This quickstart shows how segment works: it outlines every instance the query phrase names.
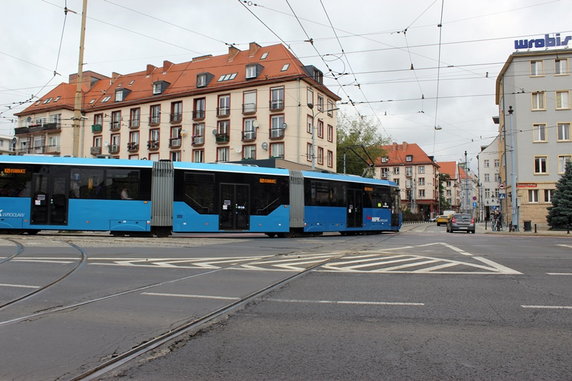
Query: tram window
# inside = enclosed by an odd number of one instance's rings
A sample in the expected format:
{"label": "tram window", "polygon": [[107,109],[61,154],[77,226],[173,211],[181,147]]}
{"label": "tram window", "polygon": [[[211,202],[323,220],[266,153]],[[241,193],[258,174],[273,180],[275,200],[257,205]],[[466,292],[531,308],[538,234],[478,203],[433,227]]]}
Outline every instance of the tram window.
{"label": "tram window", "polygon": [[33,168],[29,166],[15,165],[7,165],[0,167],[0,197],[30,197],[31,193],[31,183]]}
{"label": "tram window", "polygon": [[104,178],[104,168],[72,168],[70,174],[70,191],[69,198],[96,199],[102,199],[106,198],[106,194]]}
{"label": "tram window", "polygon": [[259,215],[267,215],[281,205],[289,203],[289,189],[287,180],[282,178],[265,176],[261,177],[258,177],[252,185],[252,192],[251,196],[252,202],[252,214]]}
{"label": "tram window", "polygon": [[345,189],[344,184],[332,182],[318,181],[311,181],[309,185],[306,182],[306,201],[308,205],[317,206],[341,206],[345,205]]}
{"label": "tram window", "polygon": [[122,169],[109,169],[106,171],[105,184],[108,199],[141,199],[139,190],[140,182],[140,170]]}
{"label": "tram window", "polygon": [[194,173],[188,172],[184,174],[184,201],[200,214],[211,214],[215,213],[215,198],[216,194],[214,174],[206,173]]}
{"label": "tram window", "polygon": [[391,208],[391,197],[389,188],[374,187],[371,191],[366,191],[364,195],[364,207],[369,208]]}

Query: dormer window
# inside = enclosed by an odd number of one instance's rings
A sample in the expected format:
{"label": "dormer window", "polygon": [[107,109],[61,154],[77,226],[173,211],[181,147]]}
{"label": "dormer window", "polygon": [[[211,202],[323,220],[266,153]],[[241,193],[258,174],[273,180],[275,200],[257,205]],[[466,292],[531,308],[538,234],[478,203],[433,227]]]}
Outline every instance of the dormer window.
{"label": "dormer window", "polygon": [[196,83],[196,87],[199,88],[205,87],[207,86],[214,76],[213,74],[206,72],[205,73],[201,73],[197,74]]}
{"label": "dormer window", "polygon": [[263,66],[259,64],[248,64],[250,65],[246,65],[246,70],[245,77],[248,81],[248,79],[253,79],[257,78],[260,73],[262,72]]}
{"label": "dormer window", "polygon": [[406,162],[411,162],[413,159],[413,155],[406,155]]}
{"label": "dormer window", "polygon": [[115,90],[115,102],[119,102],[124,100],[131,91],[132,90],[121,88]]}
{"label": "dormer window", "polygon": [[106,96],[102,99],[101,103],[105,103],[109,101],[111,98],[111,96]]}
{"label": "dormer window", "polygon": [[387,163],[389,160],[389,158],[387,157],[382,157],[381,160],[382,163]]}
{"label": "dormer window", "polygon": [[155,95],[162,94],[165,90],[168,87],[169,83],[165,81],[157,81],[153,83],[153,95]]}
{"label": "dormer window", "polygon": [[260,59],[263,60],[265,60],[268,56],[269,53],[268,52],[264,52],[261,57]]}

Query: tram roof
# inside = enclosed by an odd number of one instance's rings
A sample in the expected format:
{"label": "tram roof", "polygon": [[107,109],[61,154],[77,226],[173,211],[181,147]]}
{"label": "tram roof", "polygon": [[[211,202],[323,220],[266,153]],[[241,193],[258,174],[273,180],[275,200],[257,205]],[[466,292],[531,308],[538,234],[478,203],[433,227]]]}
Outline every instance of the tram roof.
{"label": "tram roof", "polygon": [[111,159],[97,158],[77,158],[71,157],[39,156],[0,156],[0,163],[29,164],[64,165],[102,166],[113,167],[126,167],[149,168],[153,167],[153,162],[146,160]]}
{"label": "tram roof", "polygon": [[398,185],[392,181],[370,178],[365,178],[360,176],[354,175],[347,175],[341,174],[320,172],[308,171],[302,171],[304,178],[308,178],[328,180],[337,181],[352,182],[364,184],[392,186],[396,187]]}

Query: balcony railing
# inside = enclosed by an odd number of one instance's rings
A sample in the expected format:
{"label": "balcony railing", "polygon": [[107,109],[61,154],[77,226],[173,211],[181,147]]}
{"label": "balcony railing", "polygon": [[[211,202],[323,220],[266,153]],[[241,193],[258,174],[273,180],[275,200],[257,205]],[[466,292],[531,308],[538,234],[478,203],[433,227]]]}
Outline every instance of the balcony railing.
{"label": "balcony railing", "polygon": [[248,142],[249,141],[254,141],[256,138],[256,131],[243,131],[242,136],[242,141]]}
{"label": "balcony railing", "polygon": [[60,152],[60,146],[58,145],[47,145],[45,148],[46,153],[56,153]]}
{"label": "balcony railing", "polygon": [[90,154],[94,156],[101,155],[102,151],[102,147],[100,146],[94,146],[90,148]]}
{"label": "balcony railing", "polygon": [[49,122],[51,123],[46,123],[43,125],[43,129],[46,130],[56,130],[61,128],[61,124],[58,122]]}
{"label": "balcony railing", "polygon": [[119,153],[120,149],[120,146],[117,144],[111,144],[108,146],[108,150],[109,154],[115,154]]}
{"label": "balcony railing", "polygon": [[171,138],[169,141],[169,147],[172,148],[180,148],[182,143],[181,138]]}
{"label": "balcony railing", "polygon": [[127,145],[128,152],[134,152],[138,151],[139,147],[139,143],[137,142],[128,142]]}
{"label": "balcony railing", "polygon": [[156,126],[160,124],[160,115],[149,116],[149,125],[152,126]]}
{"label": "balcony railing", "polygon": [[92,128],[92,133],[101,133],[102,131],[102,125],[100,124],[94,124],[90,127]]}
{"label": "balcony railing", "polygon": [[205,137],[201,135],[199,136],[193,136],[192,139],[192,145],[194,146],[198,146],[203,145],[205,140],[204,138]]}
{"label": "balcony railing", "polygon": [[182,119],[182,113],[175,113],[170,115],[170,123],[181,123]]}
{"label": "balcony railing", "polygon": [[278,128],[271,128],[270,131],[270,139],[280,139],[284,138],[285,133],[284,132],[284,128],[280,127]]}
{"label": "balcony railing", "polygon": [[147,144],[147,146],[148,150],[153,151],[160,149],[159,148],[159,141],[157,140],[149,140]]}
{"label": "balcony railing", "polygon": [[193,120],[201,120],[205,118],[205,110],[193,110],[192,116],[193,114]]}
{"label": "balcony railing", "polygon": [[129,120],[129,128],[131,129],[135,129],[139,128],[140,124],[140,120],[138,119],[131,119],[133,120]]}
{"label": "balcony railing", "polygon": [[217,117],[228,117],[230,114],[230,107],[218,107],[217,110]]}
{"label": "balcony railing", "polygon": [[242,113],[245,114],[252,114],[256,113],[257,109],[257,107],[256,103],[247,103],[242,105]]}
{"label": "balcony railing", "polygon": [[218,144],[224,144],[229,142],[230,138],[228,133],[216,133],[215,136],[217,145]]}
{"label": "balcony railing", "polygon": [[29,127],[19,127],[14,129],[16,135],[21,134],[26,134],[30,132],[30,131]]}
{"label": "balcony railing", "polygon": [[111,121],[110,124],[110,130],[112,131],[116,131],[120,130],[121,124],[121,122],[119,121]]}
{"label": "balcony railing", "polygon": [[270,111],[280,111],[284,110],[284,101],[280,99],[281,100],[271,100],[269,103]]}

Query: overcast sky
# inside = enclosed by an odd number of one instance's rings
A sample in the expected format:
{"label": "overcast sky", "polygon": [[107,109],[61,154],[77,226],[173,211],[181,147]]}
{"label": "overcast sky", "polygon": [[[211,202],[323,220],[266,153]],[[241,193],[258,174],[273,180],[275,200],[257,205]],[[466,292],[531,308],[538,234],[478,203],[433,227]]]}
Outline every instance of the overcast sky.
{"label": "overcast sky", "polygon": [[[494,98],[496,75],[514,49],[514,39],[543,37],[547,33],[571,34],[572,0],[395,0],[260,0],[256,1],[216,0],[89,0],[84,68],[106,75],[116,72],[124,74],[144,70],[147,64],[161,65],[164,60],[180,63],[205,54],[225,54],[230,43],[244,50],[252,40],[264,45],[284,42],[304,64],[314,64],[326,74],[325,84],[342,98],[340,108],[349,115],[363,115],[379,124],[382,135],[395,142],[417,143],[438,161],[461,161],[466,149],[473,169],[481,146],[489,144],[498,133],[491,117],[499,113]],[[0,7],[3,17],[3,32],[0,36],[0,59],[2,70],[0,80],[0,134],[11,135],[16,124],[11,112],[23,110],[32,95],[42,95],[77,71],[82,0],[1,0]],[[65,4],[71,12],[64,13]]]}

